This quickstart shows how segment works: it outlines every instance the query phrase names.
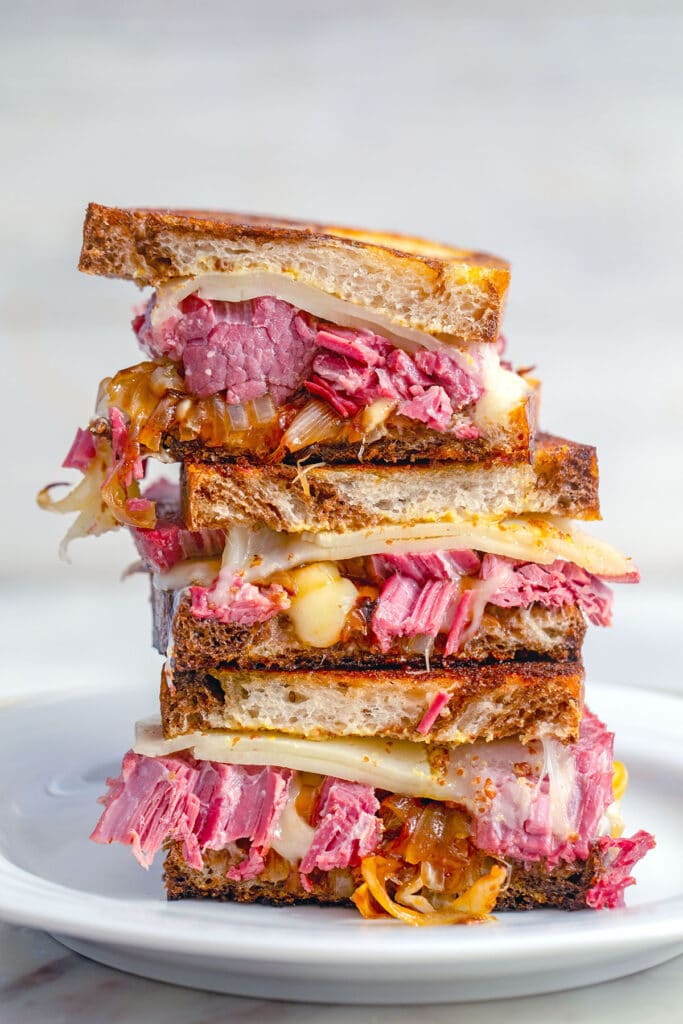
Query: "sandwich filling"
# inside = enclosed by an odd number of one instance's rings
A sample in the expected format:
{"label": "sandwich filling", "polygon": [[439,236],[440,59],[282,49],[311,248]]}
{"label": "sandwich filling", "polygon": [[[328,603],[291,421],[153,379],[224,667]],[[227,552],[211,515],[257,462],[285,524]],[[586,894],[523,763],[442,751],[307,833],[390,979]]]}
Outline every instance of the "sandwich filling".
{"label": "sandwich filling", "polygon": [[431,349],[406,338],[388,339],[362,327],[346,328],[320,320],[283,300],[268,295],[237,302],[203,298],[195,292],[184,297],[160,322],[154,314],[163,305],[155,295],[133,323],[141,345],[153,357],[100,382],[92,444],[85,438],[64,464],[84,469],[88,451],[101,462],[100,491],[110,515],[119,523],[150,528],[154,525],[154,506],[141,501],[136,485],[144,476],[144,460],[151,455],[167,460],[168,437],[179,443],[195,442],[208,449],[225,447],[230,458],[238,456],[277,462],[320,444],[353,444],[359,449],[388,435],[398,438],[409,423],[465,443],[511,430],[512,416],[521,411],[528,430],[526,407],[532,386],[500,360],[499,345],[482,344],[461,348],[431,339]]}
{"label": "sandwich filling", "polygon": [[[176,591],[178,601],[189,594],[192,614],[197,620],[213,620],[228,625],[249,627],[286,614],[300,642],[322,649],[353,638],[367,640],[385,655],[408,642],[408,651],[420,645],[427,660],[435,642],[442,657],[454,656],[479,630],[486,607],[528,608],[535,604],[554,609],[577,605],[594,625],[611,624],[613,596],[603,577],[635,581],[638,577],[632,566],[608,549],[603,549],[602,573],[594,573],[571,559],[572,553],[592,565],[597,557],[577,540],[557,553],[568,555],[543,564],[532,559],[537,550],[528,541],[510,555],[485,550],[486,536],[475,523],[444,537],[452,524],[422,524],[434,537],[424,539],[415,529],[401,540],[394,527],[355,533],[291,536],[266,529],[254,530],[242,526],[228,531],[184,530],[171,485],[157,484],[145,493],[156,500],[158,520],[154,530],[131,529],[144,565],[158,589]],[[498,533],[510,548],[514,524],[500,523]],[[461,538],[475,542],[476,547],[460,547]]]}
{"label": "sandwich filling", "polygon": [[385,913],[417,923],[442,923],[446,912],[459,921],[485,915],[493,908],[514,863],[543,863],[545,870],[587,859],[596,843],[603,845],[605,871],[588,893],[588,906],[618,906],[631,877],[621,870],[625,854],[637,849],[640,858],[653,843],[643,832],[632,840],[622,840],[618,803],[625,787],[624,771],[612,761],[613,735],[587,710],[578,742],[568,747],[550,738],[524,746],[511,740],[453,748],[386,741],[350,739],[314,741],[271,734],[205,733],[164,740],[154,723],[140,726],[135,748],[124,759],[120,777],[109,780],[104,812],[91,837],[97,842],[128,844],[145,868],[164,845],[179,843],[188,866],[201,872],[207,851],[228,851],[226,876],[235,881],[282,880],[293,870],[307,892],[324,873],[342,872],[354,903],[366,917]]}

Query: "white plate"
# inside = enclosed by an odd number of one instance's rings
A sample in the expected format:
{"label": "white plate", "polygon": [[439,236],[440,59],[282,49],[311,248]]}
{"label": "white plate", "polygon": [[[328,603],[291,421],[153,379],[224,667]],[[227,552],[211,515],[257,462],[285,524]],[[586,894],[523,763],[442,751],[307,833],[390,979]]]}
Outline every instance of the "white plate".
{"label": "white plate", "polygon": [[467,1000],[547,992],[613,979],[662,962],[683,951],[683,817],[681,813],[683,700],[658,693],[593,685],[591,705],[617,733],[617,756],[626,761],[632,777],[625,809],[629,829],[645,828],[657,834],[658,847],[636,868],[639,884],[628,892],[628,909],[609,912],[504,914],[488,925],[415,930],[392,922],[364,922],[354,911],[311,907],[275,908],[185,901],[167,904],[163,898],[160,865],[145,874],[125,848],[96,846],[86,839],[99,814],[95,799],[103,791],[105,774],[117,773],[120,757],[131,741],[133,720],[154,710],[138,691],[91,692],[27,701],[3,709],[0,719],[0,915],[9,921],[48,930],[74,950],[111,966],[156,979],[240,995],[349,1003],[408,1003]]}

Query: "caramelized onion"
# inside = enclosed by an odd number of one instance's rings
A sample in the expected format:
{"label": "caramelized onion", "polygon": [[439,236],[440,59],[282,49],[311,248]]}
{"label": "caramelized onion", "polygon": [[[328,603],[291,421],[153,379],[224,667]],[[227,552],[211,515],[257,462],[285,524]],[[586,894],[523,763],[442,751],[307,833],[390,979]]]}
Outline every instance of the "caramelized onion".
{"label": "caramelized onion", "polygon": [[[361,863],[361,871],[364,882],[353,895],[353,901],[363,916],[372,917],[382,916],[379,907],[387,915],[416,926],[455,924],[462,924],[485,920],[493,909],[507,878],[507,871],[499,865],[494,865],[487,874],[482,875],[461,895],[436,909],[427,900],[416,895],[415,876],[411,873],[407,878],[400,860],[381,856],[365,857]],[[397,886],[394,899],[390,894],[388,887],[390,882]],[[407,906],[399,901],[400,897],[409,899],[413,906]]]}
{"label": "caramelized onion", "polygon": [[272,422],[277,417],[276,409],[269,394],[253,399],[250,404],[254,420],[260,425]]}
{"label": "caramelized onion", "polygon": [[342,421],[329,407],[316,400],[312,400],[307,403],[290,424],[281,440],[281,447],[293,452],[317,443],[334,440],[339,436],[343,426]]}
{"label": "caramelized onion", "polygon": [[41,490],[37,497],[38,504],[44,510],[60,513],[79,513],[60,544],[60,557],[68,562],[68,547],[72,540],[87,536],[97,536],[117,528],[119,524],[110,507],[103,501],[101,490],[109,470],[111,458],[111,447],[106,439],[99,438],[95,440],[96,453],[78,484],[60,500],[54,500],[50,493],[55,486],[69,486],[65,484],[51,484]]}

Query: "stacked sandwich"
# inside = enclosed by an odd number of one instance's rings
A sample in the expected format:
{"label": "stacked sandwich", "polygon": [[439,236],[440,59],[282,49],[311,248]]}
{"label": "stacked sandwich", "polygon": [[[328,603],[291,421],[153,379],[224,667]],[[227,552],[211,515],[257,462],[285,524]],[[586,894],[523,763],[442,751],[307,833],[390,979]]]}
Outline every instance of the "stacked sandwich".
{"label": "stacked sandwich", "polygon": [[[620,905],[635,862],[654,844],[647,832],[623,838],[619,809],[626,773],[612,756],[613,736],[584,703],[581,649],[587,623],[610,624],[613,582],[638,580],[630,560],[574,523],[599,518],[596,450],[535,431],[540,382],[508,362],[500,326],[510,269],[497,258],[398,236],[216,213],[110,209],[93,205],[87,212],[80,268],[154,289],[132,324],[146,359],[101,382],[94,419],[77,436],[64,464],[85,474],[75,490],[59,502],[43,491],[43,506],[79,513],[66,538],[128,526],[151,583],[154,643],[163,655],[159,717],[137,724],[135,743],[103,800],[105,807],[92,839],[128,844],[144,867],[163,849],[168,898],[354,904],[365,917],[391,916],[413,924],[463,922],[503,909],[610,907]],[[154,459],[180,463],[180,482],[144,479]]]}

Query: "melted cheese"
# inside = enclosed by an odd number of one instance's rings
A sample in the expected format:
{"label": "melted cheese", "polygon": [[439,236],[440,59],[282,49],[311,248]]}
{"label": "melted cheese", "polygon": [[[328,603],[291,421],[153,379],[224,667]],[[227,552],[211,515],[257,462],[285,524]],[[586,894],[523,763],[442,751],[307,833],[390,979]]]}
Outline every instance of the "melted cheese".
{"label": "melted cheese", "polygon": [[287,613],[301,642],[317,648],[325,648],[336,644],[339,640],[348,614],[355,605],[358,592],[351,580],[343,578],[333,562],[311,564],[287,574],[289,586],[293,588],[294,595]]}
{"label": "melted cheese", "polygon": [[[167,756],[181,750],[189,750],[195,758],[223,763],[257,765],[269,764],[320,775],[329,775],[397,793],[440,800],[452,800],[472,807],[485,788],[487,768],[494,772],[515,763],[527,763],[535,777],[545,770],[552,773],[560,794],[569,791],[562,783],[562,776],[567,770],[564,745],[552,739],[528,749],[515,740],[433,747],[427,744],[377,738],[344,737],[316,740],[273,732],[245,732],[226,730],[213,730],[164,739],[158,718],[138,722],[136,729],[135,752],[149,756]],[[528,785],[530,794],[535,783],[519,778],[516,782],[521,789]]]}
{"label": "melted cheese", "polygon": [[298,780],[295,776],[291,784],[289,798],[279,817],[274,838],[270,841],[272,848],[288,861],[295,862],[304,858],[312,843],[315,831],[299,814],[296,808],[296,802],[300,789]]}
{"label": "melted cheese", "polygon": [[485,433],[493,425],[499,424],[531,394],[531,387],[523,377],[501,366],[499,355],[493,346],[482,345],[480,349],[480,357],[482,365],[482,374],[485,391],[483,397],[475,404],[473,419],[476,425]]}
{"label": "melted cheese", "polygon": [[617,577],[635,574],[636,570],[631,561],[610,545],[583,532],[569,520],[554,516],[524,515],[504,518],[453,513],[448,520],[439,522],[376,526],[368,529],[338,533],[326,532],[295,535],[279,533],[264,527],[257,530],[241,527],[231,529],[222,562],[235,571],[243,571],[248,582],[262,582],[275,572],[292,569],[307,562],[336,561],[382,553],[415,553],[442,550],[470,549],[547,565],[559,558],[574,563],[594,574],[609,577]]}

